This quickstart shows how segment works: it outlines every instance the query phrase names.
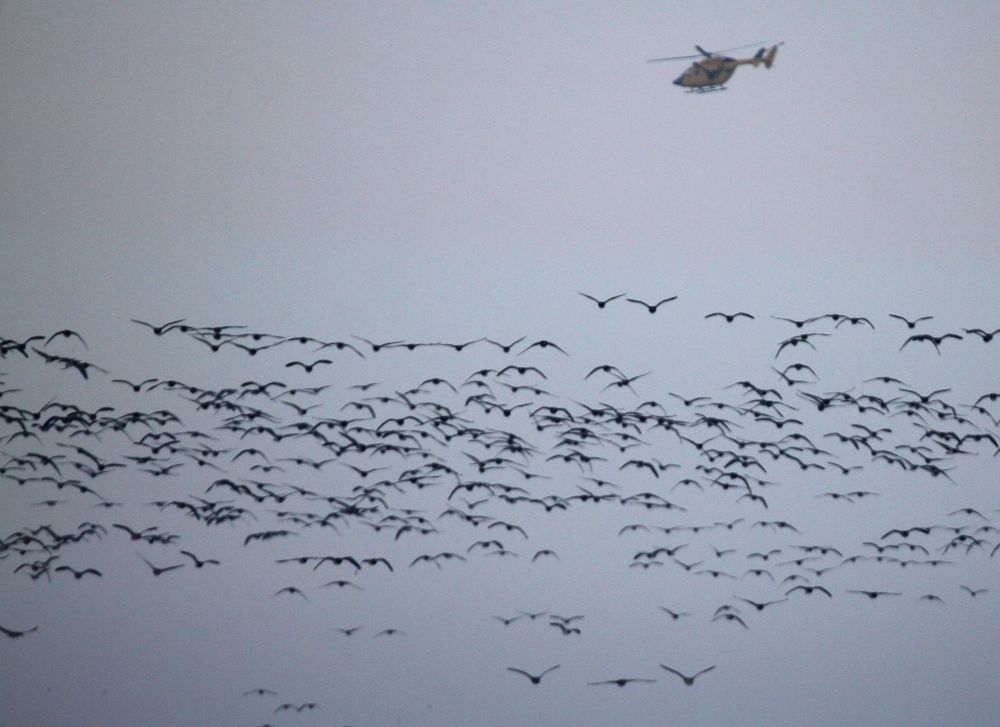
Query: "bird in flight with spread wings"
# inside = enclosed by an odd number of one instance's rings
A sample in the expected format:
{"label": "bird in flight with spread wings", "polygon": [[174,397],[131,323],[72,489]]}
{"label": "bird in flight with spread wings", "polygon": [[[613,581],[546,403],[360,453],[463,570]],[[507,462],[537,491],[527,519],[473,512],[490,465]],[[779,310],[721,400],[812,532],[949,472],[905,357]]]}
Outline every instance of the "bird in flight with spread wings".
{"label": "bird in flight with spread wings", "polygon": [[689,676],[663,664],[660,664],[661,668],[681,678],[685,685],[689,686],[693,685],[697,677],[716,668],[715,665],[713,665],[701,670],[693,675]]}
{"label": "bird in flight with spread wings", "polygon": [[522,675],[528,678],[533,685],[538,685],[543,677],[550,672],[560,667],[561,665],[557,664],[543,671],[537,675],[530,674],[530,673],[521,669],[513,667],[507,667],[508,670]]}

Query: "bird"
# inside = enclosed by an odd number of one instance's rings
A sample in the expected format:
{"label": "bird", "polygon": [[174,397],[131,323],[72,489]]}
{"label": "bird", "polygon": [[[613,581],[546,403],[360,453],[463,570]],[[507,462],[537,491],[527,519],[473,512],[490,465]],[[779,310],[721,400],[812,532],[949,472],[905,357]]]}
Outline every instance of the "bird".
{"label": "bird", "polygon": [[837,321],[834,327],[838,328],[845,322],[855,325],[865,324],[874,330],[875,327],[869,319],[864,317],[841,316]]}
{"label": "bird", "polygon": [[593,367],[584,377],[584,381],[588,379],[597,372],[607,373],[618,378],[624,378],[625,376],[623,372],[615,366],[610,364],[604,364]]}
{"label": "bird", "polygon": [[547,611],[537,612],[531,612],[520,610],[519,609],[519,613],[533,621],[548,613]]}
{"label": "bird", "polygon": [[540,549],[532,556],[531,561],[533,564],[539,557],[546,556],[553,557],[557,560],[559,559],[558,554],[554,551],[550,549]]}
{"label": "bird", "polygon": [[530,344],[520,351],[519,355],[523,354],[531,349],[536,348],[546,349],[551,348],[560,352],[567,356],[568,354],[565,350],[553,342],[546,339],[541,339]]}
{"label": "bird", "polygon": [[810,595],[816,591],[823,593],[832,599],[832,594],[825,588],[821,586],[797,585],[787,591],[785,596],[789,596],[793,592],[800,590],[803,591],[806,595]]}
{"label": "bird", "polygon": [[784,349],[789,346],[794,347],[803,344],[807,345],[815,350],[815,346],[811,343],[810,338],[816,336],[828,336],[832,334],[813,332],[809,333],[798,334],[785,339],[779,343],[775,358],[777,358]]}
{"label": "bird", "polygon": [[738,318],[743,317],[753,320],[756,318],[751,314],[741,311],[730,314],[722,312],[713,312],[704,316],[705,319],[716,317],[723,317],[727,323],[731,323]]}
{"label": "bird", "polygon": [[712,618],[711,621],[715,621],[721,619],[738,623],[745,629],[749,629],[747,625],[738,614],[727,612],[719,613]]}
{"label": "bird", "polygon": [[678,620],[682,617],[687,616],[692,616],[693,614],[689,612],[677,612],[670,609],[662,605],[658,607],[664,612],[670,616],[674,620]]}
{"label": "bird", "polygon": [[676,670],[661,663],[660,666],[665,670],[681,678],[686,686],[693,686],[697,677],[716,668],[717,666],[713,665],[703,669],[691,676],[688,676]]}
{"label": "bird", "polygon": [[159,380],[155,378],[149,378],[137,383],[124,379],[117,378],[110,381],[113,383],[121,383],[126,385],[132,389],[134,393],[139,393],[144,385],[149,384],[154,384]]}
{"label": "bird", "polygon": [[914,329],[920,322],[933,319],[933,316],[925,316],[919,317],[913,320],[912,321],[900,315],[891,313],[890,312],[889,317],[897,319],[903,322],[910,329]]}
{"label": "bird", "polygon": [[648,303],[639,299],[627,298],[625,299],[629,302],[643,306],[647,309],[650,314],[655,314],[660,306],[662,304],[676,300],[679,296],[675,295],[670,297],[664,298],[653,304]]}
{"label": "bird", "polygon": [[58,337],[61,338],[70,338],[72,337],[78,339],[85,349],[89,349],[89,348],[81,335],[75,331],[68,329],[63,329],[52,334],[42,343],[42,347],[46,347],[51,342]]}
{"label": "bird", "polygon": [[33,627],[21,630],[10,629],[2,626],[0,626],[0,633],[2,633],[8,637],[14,639],[22,637],[27,634],[35,632],[39,629],[37,625]]}
{"label": "bird", "polygon": [[768,606],[779,603],[785,602],[789,599],[787,597],[777,600],[761,602],[758,602],[738,596],[734,596],[739,600],[743,601],[748,604],[753,606],[757,611],[763,611]]}
{"label": "bird", "polygon": [[520,674],[528,678],[533,685],[538,685],[541,681],[542,677],[560,667],[559,663],[543,671],[537,675],[534,675],[524,670],[517,668],[508,666],[507,669],[512,672]]}
{"label": "bird", "polygon": [[164,573],[184,567],[184,564],[178,564],[162,567],[158,567],[154,565],[140,554],[137,553],[138,556],[152,570],[154,576],[159,576]]}
{"label": "bird", "polygon": [[325,364],[326,365],[333,365],[333,360],[322,358],[324,359],[318,359],[310,363],[306,363],[298,360],[291,361],[285,364],[286,369],[287,368],[298,366],[304,369],[305,373],[311,373],[316,366]]}
{"label": "bird", "polygon": [[992,341],[995,336],[1000,333],[1000,328],[994,330],[989,332],[979,328],[967,329],[963,328],[962,330],[966,333],[978,336],[984,343],[988,343]]}
{"label": "bird", "polygon": [[601,685],[615,685],[619,687],[623,687],[630,683],[654,683],[656,679],[638,678],[615,678],[617,679],[604,680],[602,681],[588,682],[588,685],[594,686]]}
{"label": "bird", "polygon": [[356,336],[352,334],[353,337],[366,343],[371,347],[373,353],[378,353],[381,349],[394,347],[404,342],[401,340],[395,340],[382,343],[375,343],[363,337]]}
{"label": "bird", "polygon": [[304,599],[308,601],[309,600],[305,594],[299,588],[292,586],[288,586],[280,589],[273,594],[273,596],[277,596],[281,594],[286,593],[290,595],[299,595]]}
{"label": "bird", "polygon": [[335,580],[322,584],[320,587],[336,586],[340,588],[344,588],[348,586],[352,587],[359,590],[363,590],[361,586],[359,586],[352,581],[344,580]]}
{"label": "bird", "polygon": [[183,318],[171,321],[158,326],[133,318],[131,321],[150,328],[156,336],[161,336],[171,330],[178,329],[183,330],[187,326],[180,326],[186,319]]}
{"label": "bird", "polygon": [[889,592],[873,590],[858,590],[848,589],[847,592],[865,595],[870,599],[874,600],[881,596],[894,596],[903,595],[899,592]]}
{"label": "bird", "polygon": [[797,328],[801,328],[808,324],[815,322],[820,319],[815,317],[799,320],[771,315],[772,319],[784,321],[793,324]]}
{"label": "bird", "polygon": [[637,393],[631,388],[631,383],[647,375],[652,372],[648,371],[641,374],[629,377],[623,376],[614,381],[613,381],[606,385],[602,391],[612,387],[627,388],[634,394]]}
{"label": "bird", "polygon": [[195,567],[199,569],[208,564],[220,565],[220,561],[213,559],[200,559],[194,554],[185,550],[178,551],[192,560]]}
{"label": "bird", "polygon": [[604,309],[607,304],[626,295],[624,294],[618,294],[602,300],[583,292],[579,292],[580,295],[596,303],[599,309]]}
{"label": "bird", "polygon": [[510,352],[513,348],[516,345],[522,341],[526,338],[526,336],[522,336],[508,344],[503,344],[488,338],[485,339],[487,342],[500,348],[505,354]]}

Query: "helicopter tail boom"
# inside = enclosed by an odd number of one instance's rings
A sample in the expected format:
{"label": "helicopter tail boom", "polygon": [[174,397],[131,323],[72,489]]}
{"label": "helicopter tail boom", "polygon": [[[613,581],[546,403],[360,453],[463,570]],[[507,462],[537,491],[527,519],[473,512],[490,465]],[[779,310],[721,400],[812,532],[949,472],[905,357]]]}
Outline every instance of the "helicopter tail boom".
{"label": "helicopter tail boom", "polygon": [[761,47],[752,57],[739,59],[726,59],[738,65],[751,65],[755,68],[763,64],[765,68],[771,68],[776,54],[779,43],[769,48]]}

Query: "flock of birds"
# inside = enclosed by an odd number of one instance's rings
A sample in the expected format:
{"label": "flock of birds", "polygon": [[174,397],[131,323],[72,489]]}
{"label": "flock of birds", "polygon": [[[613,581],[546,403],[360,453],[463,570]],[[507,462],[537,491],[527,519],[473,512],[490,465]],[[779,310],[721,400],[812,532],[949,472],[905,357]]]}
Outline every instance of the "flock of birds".
{"label": "flock of birds", "polygon": [[[816,542],[781,505],[781,492],[821,475],[826,489],[810,491],[817,506],[857,507],[882,496],[883,470],[946,485],[961,499],[960,461],[1000,454],[1000,392],[981,392],[967,401],[951,401],[949,387],[926,392],[889,374],[864,378],[847,390],[823,391],[820,356],[808,362],[787,359],[848,327],[877,328],[869,317],[827,314],[803,319],[769,316],[769,326],[791,334],[777,339],[766,379],[733,381],[716,394],[667,391],[645,401],[656,372],[626,372],[613,363],[584,362],[571,397],[549,390],[557,369],[579,356],[553,340],[522,337],[507,344],[486,337],[462,342],[374,341],[354,334],[341,340],[253,331],[242,325],[196,325],[180,318],[160,324],[132,319],[148,338],[217,355],[236,351],[269,371],[264,377],[216,388],[160,377],[128,378],[105,360],[95,363],[81,333],[67,329],[20,338],[0,337],[0,360],[23,375],[0,370],[0,484],[36,493],[39,511],[89,514],[72,530],[37,521],[0,534],[0,560],[7,563],[8,579],[89,581],[107,576],[102,565],[76,561],[73,550],[85,541],[133,551],[151,578],[177,578],[179,571],[212,571],[226,562],[198,551],[214,542],[208,534],[194,545],[169,529],[177,517],[196,523],[219,538],[235,539],[255,557],[307,533],[323,532],[333,553],[293,552],[271,560],[306,575],[264,597],[308,602],[324,589],[363,591],[364,573],[468,567],[478,558],[560,566],[560,553],[545,544],[540,522],[555,522],[569,510],[595,506],[629,514],[631,522],[609,528],[608,536],[637,543],[621,568],[731,584],[732,595],[709,614],[658,605],[673,622],[702,615],[707,622],[748,630],[764,610],[849,595],[880,602],[901,598],[941,605],[955,597],[988,598],[989,586],[962,584],[960,593],[907,593],[872,582],[872,573],[956,567],[966,558],[996,556],[1000,541],[989,505],[960,503],[934,523],[889,523],[860,542]],[[365,370],[380,379],[380,356],[443,347],[474,361],[479,350],[504,359],[496,368],[470,363],[464,380],[418,374],[412,381],[334,383],[341,356],[365,360]],[[904,348],[927,342],[941,355],[943,343],[973,338],[990,345],[1000,329],[969,328],[932,335],[921,331],[933,318],[888,314]],[[129,405],[89,407],[26,388],[35,366],[65,369],[66,383]],[[581,638],[585,616],[523,610],[511,615],[483,614],[504,626],[538,619],[566,638]],[[599,309],[627,303],[659,316],[676,295],[651,302],[621,294],[603,298],[580,292]],[[134,485],[136,476],[176,483],[172,496],[147,503]],[[521,665],[497,665],[536,687],[562,666],[558,663],[540,671]],[[0,612],[0,633],[10,639],[35,637],[45,624],[13,623]],[[663,674],[689,687],[716,664],[694,670],[660,664]],[[760,324],[750,312],[712,312],[703,319],[735,326]],[[585,684],[618,686],[657,681],[650,676],[596,675]],[[755,550],[715,546],[737,531],[761,546]],[[278,703],[273,713],[321,710],[320,702]],[[739,512],[733,520],[694,519],[707,507]],[[382,551],[350,554],[340,548],[374,539]],[[402,628],[371,628],[371,639],[406,636]],[[271,688],[248,689],[246,697],[279,698]],[[367,626],[356,625],[336,629],[347,639]],[[162,514],[160,523],[149,525],[150,507]],[[589,386],[597,401],[577,401]],[[451,547],[417,547],[445,539]],[[320,571],[337,577],[314,583]]]}

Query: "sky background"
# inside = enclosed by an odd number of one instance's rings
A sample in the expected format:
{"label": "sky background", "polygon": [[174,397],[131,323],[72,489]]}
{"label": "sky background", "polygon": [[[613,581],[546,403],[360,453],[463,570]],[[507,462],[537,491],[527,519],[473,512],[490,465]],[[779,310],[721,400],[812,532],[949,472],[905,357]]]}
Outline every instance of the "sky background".
{"label": "sky background", "polygon": [[[245,535],[277,526],[267,506],[244,501],[261,519],[212,529],[147,501],[203,494],[215,477],[189,463],[176,477],[151,478],[131,467],[93,485],[125,507],[106,511],[51,485],[1,481],[0,538],[50,521],[62,533],[85,521],[153,526],[181,535],[180,545],[142,547],[153,562],[178,562],[178,546],[223,561],[215,572],[186,569],[153,579],[121,531],[72,547],[59,562],[102,568],[103,579],[28,578],[12,552],[0,564],[0,626],[39,631],[0,642],[0,698],[9,724],[457,725],[576,724],[995,724],[999,560],[980,548],[937,570],[868,563],[811,580],[833,588],[833,599],[800,594],[760,613],[733,598],[781,598],[786,587],[692,576],[670,563],[645,571],[628,567],[636,550],[688,542],[687,559],[739,573],[756,548],[832,543],[852,555],[894,526],[984,523],[945,514],[966,506],[997,517],[997,461],[988,442],[948,462],[954,482],[896,469],[822,436],[857,423],[892,426],[897,444],[920,436],[910,421],[814,408],[770,369],[802,360],[820,373],[803,391],[901,393],[863,379],[889,374],[958,406],[997,389],[997,340],[901,345],[908,335],[1000,327],[996,292],[1000,141],[997,135],[1000,8],[994,3],[689,3],[34,3],[7,0],[0,12],[0,334],[17,341],[71,327],[88,341],[56,340],[44,350],[91,361],[111,372],[88,377],[10,352],[0,362],[0,404],[38,409],[51,399],[124,411],[168,408],[205,432],[221,422],[164,389],[135,395],[109,379],[175,379],[212,389],[277,378],[292,386],[333,385],[314,401],[326,417],[359,395],[347,386],[375,380],[384,396],[439,376],[457,385],[479,368],[535,364],[550,378],[505,381],[542,386],[562,405],[656,401],[684,420],[696,415],[668,392],[741,404],[738,379],[781,390],[815,444],[864,469],[849,476],[769,466],[768,510],[716,489],[692,490],[618,466],[624,455],[604,448],[592,474],[548,457],[555,435],[536,432],[522,411],[504,419],[444,390],[430,392],[480,425],[515,430],[541,447],[529,469],[552,477],[525,485],[568,497],[588,473],[618,482],[621,496],[652,489],[689,510],[680,514],[580,502],[554,513],[491,502],[478,511],[523,526],[531,537],[500,537],[521,558],[491,559],[464,550],[487,532],[438,516],[449,504],[445,486],[391,496],[392,507],[421,508],[445,533],[395,539],[361,524],[244,546]],[[249,330],[353,342],[367,357],[336,351],[333,365],[308,374],[284,366],[312,353],[292,343],[252,358],[230,345],[216,353],[176,331],[159,338],[129,319],[158,323],[183,317],[192,325],[241,324]],[[670,83],[686,67],[646,59],[758,42],[783,42],[772,69],[741,67],[721,94],[687,94]],[[876,329],[820,321],[808,329],[836,335],[774,357],[779,342],[800,331],[771,317],[807,318],[833,312],[870,318]],[[273,560],[313,553],[389,556],[396,570],[327,568],[326,577]],[[460,352],[437,348],[371,350],[350,336],[414,342],[527,339],[509,356],[481,341]],[[337,463],[319,474],[298,466],[281,480],[338,494],[361,482]],[[733,532],[616,535],[626,523],[695,525],[745,517]],[[680,463],[689,475],[703,459],[659,431],[642,454]],[[563,637],[543,619],[500,623],[521,610],[583,615],[582,634]],[[654,300],[678,295],[654,316],[620,298],[601,311],[577,292]],[[583,376],[604,363],[643,377],[629,390],[601,391],[609,378]],[[0,452],[68,453],[50,431],[44,442],[8,440]],[[815,497],[828,490],[869,489],[883,495],[850,505]],[[467,480],[479,478],[463,444],[440,449]],[[124,438],[84,443],[111,460],[136,451]],[[453,550],[469,562],[406,567],[417,555]],[[748,528],[755,520],[784,518],[798,526],[801,536]],[[689,673],[716,664],[692,689],[658,667],[661,662]],[[320,449],[265,442],[274,456],[319,457]],[[710,618],[725,603],[738,605],[750,628]],[[505,667],[537,671],[561,663],[537,688]],[[625,676],[658,679],[620,689],[586,683]],[[726,324],[706,313],[749,310],[757,319]],[[869,601],[851,588],[902,591],[905,596]],[[911,332],[888,313],[935,318]],[[776,439],[786,433],[750,422],[745,435]],[[304,588],[310,601],[271,595],[288,584]],[[278,704],[311,702],[315,712],[273,712]],[[515,351],[544,338],[570,355],[549,350]],[[561,559],[529,563],[538,548],[553,548]],[[343,576],[365,590],[318,587]],[[696,614],[669,622],[659,604]],[[240,696],[256,686],[276,690],[277,698]],[[32,504],[49,497],[70,500],[49,510]],[[922,541],[935,552],[947,539],[939,533]],[[917,601],[926,592],[941,595],[946,606]],[[973,600],[959,584],[991,589]],[[715,559],[710,545],[739,552]],[[393,626],[406,636],[373,638]],[[388,458],[394,473],[413,464]],[[379,419],[404,413],[388,404]]]}

